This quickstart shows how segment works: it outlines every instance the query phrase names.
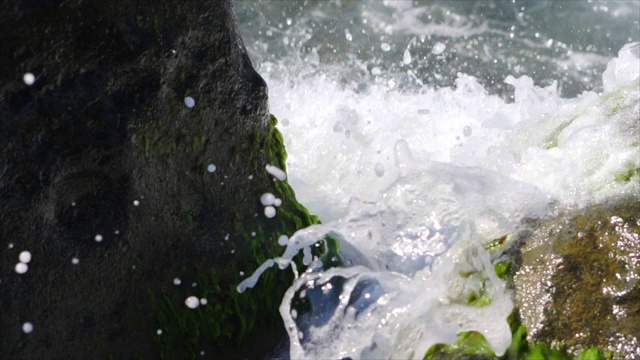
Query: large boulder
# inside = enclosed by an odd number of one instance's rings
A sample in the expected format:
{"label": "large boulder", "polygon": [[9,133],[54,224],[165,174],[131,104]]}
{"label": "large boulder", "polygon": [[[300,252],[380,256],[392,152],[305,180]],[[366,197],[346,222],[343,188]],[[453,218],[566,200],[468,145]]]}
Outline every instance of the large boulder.
{"label": "large boulder", "polygon": [[640,202],[636,198],[606,204],[592,206],[564,214],[545,223],[534,232],[522,250],[522,265],[514,278],[519,315],[528,332],[529,341],[546,343],[556,347],[564,347],[571,353],[576,354],[592,346],[613,352],[616,358],[640,358]]}
{"label": "large boulder", "polygon": [[[277,237],[316,221],[296,201],[290,187],[264,170],[268,163],[284,169],[285,155],[281,139],[268,112],[266,84],[253,69],[237,30],[231,0],[212,2],[133,1],[3,1],[0,7],[0,292],[0,359],[67,359],[142,358],[211,356],[258,357],[265,353],[284,332],[278,322],[278,301],[288,283],[289,273],[270,274],[250,294],[238,295],[235,286],[263,260],[278,253]],[[259,196],[268,191],[284,201],[273,219],[267,218]],[[184,303],[190,295],[208,302],[193,310]],[[29,251],[31,260],[19,257],[22,251]],[[269,326],[281,330],[265,331]]]}

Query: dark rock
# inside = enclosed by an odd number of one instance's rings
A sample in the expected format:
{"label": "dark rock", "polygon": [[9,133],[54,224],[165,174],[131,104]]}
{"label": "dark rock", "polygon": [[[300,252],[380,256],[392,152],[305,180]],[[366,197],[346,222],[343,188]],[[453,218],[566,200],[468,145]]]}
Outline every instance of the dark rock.
{"label": "dark rock", "polygon": [[529,341],[546,343],[559,347],[566,347],[574,355],[590,347],[605,349],[616,353],[616,358],[640,358],[640,202],[636,198],[611,204],[593,206],[560,216],[542,225],[532,236],[522,250],[522,265],[514,279],[516,290],[517,304],[522,321],[529,331]]}
{"label": "dark rock", "polygon": [[[261,261],[277,252],[276,237],[315,221],[296,201],[287,183],[275,182],[263,168],[270,163],[284,168],[284,149],[267,108],[266,84],[253,68],[237,31],[231,0],[212,2],[132,1],[2,1],[0,12],[0,261],[0,359],[104,359],[111,355],[117,358],[177,358],[192,357],[201,349],[214,358],[227,354],[257,358],[280,340],[281,326],[258,338],[267,326],[277,326],[277,306],[286,282],[279,274],[250,294],[240,298],[235,292],[240,270],[250,273]],[[285,200],[275,219],[265,219],[259,197],[269,191]],[[25,275],[13,271],[21,251],[30,251],[33,258]],[[184,299],[193,294],[210,302],[196,310],[186,309]],[[29,86],[22,79],[25,73],[34,73],[36,82]],[[33,323],[34,332],[26,334],[21,330],[24,322]],[[195,99],[195,107],[184,106],[187,95]],[[208,164],[216,164],[216,172],[207,172]],[[172,285],[175,277],[182,278],[181,286]],[[263,315],[261,308],[274,309]]]}

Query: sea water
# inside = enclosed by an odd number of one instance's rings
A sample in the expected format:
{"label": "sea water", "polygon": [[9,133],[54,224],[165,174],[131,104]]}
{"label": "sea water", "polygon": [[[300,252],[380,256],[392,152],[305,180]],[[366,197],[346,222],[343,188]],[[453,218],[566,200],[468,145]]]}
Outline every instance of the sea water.
{"label": "sea water", "polygon": [[[559,208],[575,208],[621,196],[640,197],[640,180],[628,173],[640,168],[640,5],[636,2],[417,2],[407,1],[239,2],[237,11],[245,43],[257,69],[269,85],[270,111],[279,118],[288,154],[287,178],[301,202],[324,223],[301,230],[284,241],[282,256],[268,261],[238,287],[241,292],[256,282],[263,271],[296,271],[291,259],[300,252],[310,269],[299,275],[284,296],[280,310],[289,336],[289,355],[294,358],[421,358],[432,344],[454,342],[459,331],[480,331],[497,354],[503,354],[512,339],[506,319],[513,308],[512,295],[494,272],[490,256],[483,247],[489,241],[525,229],[529,219],[543,218]],[[311,248],[328,235],[338,240],[346,267],[324,270],[320,261],[311,257]],[[472,294],[483,294],[490,300],[477,307],[466,303]]]}

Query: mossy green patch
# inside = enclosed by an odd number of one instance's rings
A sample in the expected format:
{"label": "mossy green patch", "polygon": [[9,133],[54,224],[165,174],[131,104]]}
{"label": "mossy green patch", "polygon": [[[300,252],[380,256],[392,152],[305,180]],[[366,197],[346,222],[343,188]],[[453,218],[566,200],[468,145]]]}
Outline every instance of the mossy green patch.
{"label": "mossy green patch", "polygon": [[502,356],[498,356],[494,353],[486,339],[480,333],[471,331],[462,333],[458,335],[458,340],[453,344],[438,344],[431,347],[424,357],[424,360],[467,359],[472,359],[476,360],[489,359],[520,360],[520,359],[535,360],[609,360],[613,358],[613,353],[606,351],[602,351],[595,348],[590,348],[584,351],[577,356],[572,356],[564,347],[554,348],[544,343],[532,343],[527,340],[527,331],[525,326],[521,324],[516,311],[509,316],[508,320],[512,333],[512,342],[508,349]]}
{"label": "mossy green patch", "polygon": [[614,180],[617,182],[629,182],[634,177],[640,177],[640,168],[637,168],[633,169],[629,169],[621,172],[615,175]]}
{"label": "mossy green patch", "polygon": [[[160,334],[155,335],[155,340],[160,346],[162,359],[188,358],[192,359],[199,355],[201,350],[214,351],[219,358],[234,358],[239,350],[247,346],[247,340],[278,329],[284,333],[278,308],[283,295],[292,282],[293,276],[291,271],[281,271],[274,268],[264,272],[255,287],[241,294],[237,292],[237,284],[267,260],[281,255],[282,249],[277,243],[279,235],[290,235],[300,229],[319,222],[318,217],[312,215],[296,200],[294,191],[287,182],[274,181],[272,193],[283,201],[275,218],[265,222],[259,221],[252,215],[233,214],[233,241],[244,243],[227,266],[199,270],[196,274],[185,272],[184,277],[197,284],[192,293],[199,298],[207,298],[207,304],[191,309],[183,305],[186,295],[170,289],[159,294],[151,294],[157,311]],[[264,136],[255,131],[250,140],[266,159],[267,163],[285,170],[286,153],[282,136],[275,127],[277,120],[272,116],[270,125]],[[318,247],[314,247],[314,255],[319,256],[327,266],[340,264],[337,241],[329,237]],[[196,150],[206,139],[188,134],[180,134],[176,143],[176,149]],[[264,170],[264,164],[259,161],[253,161],[254,174]],[[145,141],[145,147],[157,151],[158,140]],[[300,257],[293,258],[302,272],[305,268]],[[187,214],[187,223],[193,220],[193,214]],[[246,272],[243,277],[240,271]]]}

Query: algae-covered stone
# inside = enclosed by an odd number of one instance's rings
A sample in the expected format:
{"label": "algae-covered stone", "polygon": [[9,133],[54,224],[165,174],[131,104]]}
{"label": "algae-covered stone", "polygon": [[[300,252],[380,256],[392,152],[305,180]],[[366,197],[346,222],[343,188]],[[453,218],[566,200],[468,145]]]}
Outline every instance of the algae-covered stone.
{"label": "algae-covered stone", "polygon": [[[239,296],[236,285],[265,259],[279,255],[278,236],[318,221],[297,203],[288,183],[275,180],[265,169],[268,164],[284,169],[285,154],[281,138],[268,111],[266,84],[253,68],[238,33],[231,0],[211,2],[139,1],[19,1],[0,2],[0,295],[0,359],[69,359],[190,358],[203,356],[214,358],[260,358],[285,335],[278,316],[278,303],[292,276],[286,272],[269,273],[252,292]],[[268,191],[283,200],[273,219],[266,218],[259,196]],[[32,255],[29,263],[20,263],[19,253],[26,250]]]}
{"label": "algae-covered stone", "polygon": [[640,358],[640,202],[636,198],[624,201],[592,206],[565,214],[547,222],[535,231],[522,250],[522,265],[514,278],[517,304],[523,324],[528,328],[530,341],[547,343],[557,347],[565,347],[574,355],[591,346],[615,352],[615,357],[626,358]]}

